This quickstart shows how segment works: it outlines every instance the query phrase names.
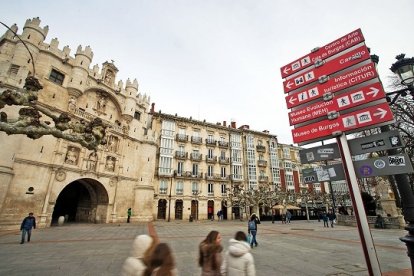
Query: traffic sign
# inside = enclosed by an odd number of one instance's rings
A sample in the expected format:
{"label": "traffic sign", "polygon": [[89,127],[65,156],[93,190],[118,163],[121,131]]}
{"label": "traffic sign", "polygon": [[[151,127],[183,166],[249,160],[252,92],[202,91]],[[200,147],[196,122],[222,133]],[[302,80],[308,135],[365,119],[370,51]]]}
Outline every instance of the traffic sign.
{"label": "traffic sign", "polygon": [[324,60],[345,50],[364,41],[364,38],[362,34],[360,28],[320,48],[316,49],[309,54],[302,57],[280,68],[281,72],[282,78],[285,78],[299,71],[309,67],[314,64],[316,60]]}
{"label": "traffic sign", "polygon": [[364,110],[360,110],[339,116],[338,118],[331,120],[325,120],[300,127],[292,130],[292,134],[294,143],[301,143],[314,140],[320,138],[330,136],[335,132],[348,132],[356,129],[363,128],[385,122],[389,122],[393,120],[393,115],[388,104],[386,103],[382,103],[377,105],[365,108]]}
{"label": "traffic sign", "polygon": [[371,62],[367,64],[350,71],[334,77],[330,77],[327,82],[322,84],[318,84],[306,89],[299,92],[288,95],[285,99],[287,104],[287,107],[290,108],[296,107],[322,97],[326,93],[334,93],[359,84],[372,79],[378,77],[374,64]]}
{"label": "traffic sign", "polygon": [[381,85],[377,79],[377,82],[348,92],[337,96],[335,95],[329,100],[315,103],[290,112],[289,117],[290,125],[293,125],[309,121],[326,115],[330,112],[336,111],[340,111],[348,109],[380,99],[385,98],[385,93]]}
{"label": "traffic sign", "polygon": [[[403,147],[404,145],[399,133],[397,130],[393,130],[364,137],[361,137],[350,140],[348,140],[348,144],[350,149],[351,155],[357,155],[379,151],[383,151]],[[339,149],[337,143],[332,143],[330,144],[304,149],[299,150],[300,162],[303,164],[323,161],[327,160],[331,160],[340,158],[340,154]]]}
{"label": "traffic sign", "polygon": [[283,85],[285,94],[289,92],[311,83],[317,81],[320,77],[332,74],[359,63],[370,58],[370,54],[366,46],[363,45],[353,50],[343,54],[330,61],[320,65],[312,70],[306,72],[298,75],[291,79],[284,81]]}
{"label": "traffic sign", "polygon": [[352,155],[356,155],[368,153],[376,151],[383,151],[403,147],[404,145],[399,133],[396,129],[391,131],[388,131],[377,134],[364,137],[361,137],[354,139],[348,141],[349,147]]}
{"label": "traffic sign", "polygon": [[410,159],[408,155],[404,153],[399,155],[393,155],[385,156],[377,158],[372,158],[364,160],[356,161],[354,162],[355,172],[357,177],[361,178],[377,176],[391,175],[409,173],[413,173],[413,168]]}

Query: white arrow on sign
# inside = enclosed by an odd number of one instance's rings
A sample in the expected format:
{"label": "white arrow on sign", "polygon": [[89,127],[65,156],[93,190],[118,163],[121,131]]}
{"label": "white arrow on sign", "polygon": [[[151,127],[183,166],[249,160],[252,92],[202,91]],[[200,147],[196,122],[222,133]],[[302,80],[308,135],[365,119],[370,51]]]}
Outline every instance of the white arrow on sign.
{"label": "white arrow on sign", "polygon": [[286,86],[289,90],[293,84],[293,82],[292,84],[289,80],[288,83],[287,82]]}
{"label": "white arrow on sign", "polygon": [[370,87],[370,90],[372,91],[368,92],[367,91],[367,95],[372,95],[373,93],[373,97],[376,97],[379,91],[380,90],[374,87]]}
{"label": "white arrow on sign", "polygon": [[285,67],[283,71],[285,74],[288,74],[291,69],[289,67]]}
{"label": "white arrow on sign", "polygon": [[295,97],[291,97],[289,100],[289,103],[293,105],[297,99]]}
{"label": "white arrow on sign", "polygon": [[381,108],[377,108],[377,109],[379,112],[372,114],[375,116],[380,116],[380,119],[384,118],[387,113],[387,111]]}

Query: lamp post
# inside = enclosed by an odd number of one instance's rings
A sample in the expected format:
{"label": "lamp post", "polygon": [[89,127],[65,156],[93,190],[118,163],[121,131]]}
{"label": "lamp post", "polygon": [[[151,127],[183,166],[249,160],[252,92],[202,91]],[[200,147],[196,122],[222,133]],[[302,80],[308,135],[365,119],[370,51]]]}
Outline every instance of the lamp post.
{"label": "lamp post", "polygon": [[170,218],[171,206],[172,188],[172,186],[173,178],[175,174],[173,171],[173,174],[171,176],[170,183],[169,196],[168,211],[168,222],[170,222]]}
{"label": "lamp post", "polygon": [[[406,243],[407,249],[407,255],[409,256],[411,263],[413,276],[414,274],[414,195],[410,185],[408,174],[396,174],[394,177],[395,181],[401,200],[404,218],[407,223],[405,228],[409,233],[405,236],[400,238],[400,240]],[[396,102],[399,96],[405,96],[409,93],[414,97],[414,89],[413,85],[414,81],[414,58],[405,58],[405,54],[401,54],[396,57],[397,61],[391,66],[390,70],[394,73],[398,75],[402,85],[407,86],[404,88],[394,92],[387,93],[387,100],[391,106]],[[397,149],[392,149],[387,152],[392,155],[398,154]],[[389,131],[389,125],[381,127],[381,131]],[[378,61],[378,57],[375,55],[376,61]]]}

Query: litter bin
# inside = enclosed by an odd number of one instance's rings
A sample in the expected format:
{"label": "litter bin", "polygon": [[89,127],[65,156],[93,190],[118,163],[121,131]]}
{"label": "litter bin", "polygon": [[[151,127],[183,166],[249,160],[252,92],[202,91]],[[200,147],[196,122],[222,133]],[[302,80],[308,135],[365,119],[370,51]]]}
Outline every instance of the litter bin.
{"label": "litter bin", "polygon": [[189,217],[189,222],[193,222],[193,216],[191,214]]}

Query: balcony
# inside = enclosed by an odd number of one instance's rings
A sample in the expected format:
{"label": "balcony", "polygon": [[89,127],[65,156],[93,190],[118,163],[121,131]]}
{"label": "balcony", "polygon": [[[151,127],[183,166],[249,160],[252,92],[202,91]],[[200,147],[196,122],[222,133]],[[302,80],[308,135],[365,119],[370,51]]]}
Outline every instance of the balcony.
{"label": "balcony", "polygon": [[208,192],[208,196],[211,197],[215,196],[214,195],[214,192]]}
{"label": "balcony", "polygon": [[176,195],[183,195],[183,189],[176,189]]}
{"label": "balcony", "polygon": [[191,143],[196,144],[202,144],[202,139],[201,137],[191,136]]}
{"label": "balcony", "polygon": [[159,194],[167,194],[167,188],[160,188],[159,190]]}
{"label": "balcony", "polygon": [[191,171],[187,171],[179,172],[175,171],[175,174],[176,178],[181,179],[202,179],[203,174],[201,173],[193,174],[193,172]]}
{"label": "balcony", "polygon": [[198,153],[191,153],[190,158],[192,161],[201,161],[202,159],[202,154]]}
{"label": "balcony", "polygon": [[216,163],[217,161],[217,157],[215,156],[206,156],[206,162],[211,163]]}
{"label": "balcony", "polygon": [[178,159],[187,159],[188,157],[188,153],[184,151],[176,151],[175,153],[175,157]]}
{"label": "balcony", "polygon": [[261,145],[257,145],[256,148],[257,152],[262,152],[262,153],[266,152],[266,150],[265,146]]}
{"label": "balcony", "polygon": [[229,147],[229,143],[225,141],[218,141],[218,146],[222,148],[228,148]]}
{"label": "balcony", "polygon": [[231,180],[236,181],[243,181],[243,175],[232,175],[230,176]]}
{"label": "balcony", "polygon": [[259,182],[268,182],[269,177],[268,176],[260,175],[259,178]]}
{"label": "balcony", "polygon": [[261,167],[266,167],[267,165],[267,161],[263,160],[258,160],[258,166]]}
{"label": "balcony", "polygon": [[188,140],[188,135],[182,134],[177,134],[176,136],[176,140],[180,142],[187,142]]}
{"label": "balcony", "polygon": [[214,146],[218,145],[217,144],[216,140],[212,139],[206,139],[205,141],[206,145]]}
{"label": "balcony", "polygon": [[221,164],[229,164],[230,162],[229,158],[227,157],[220,157],[219,162]]}
{"label": "balcony", "polygon": [[229,176],[222,176],[221,174],[217,174],[207,175],[206,173],[205,178],[206,180],[215,181],[227,181],[229,180]]}

